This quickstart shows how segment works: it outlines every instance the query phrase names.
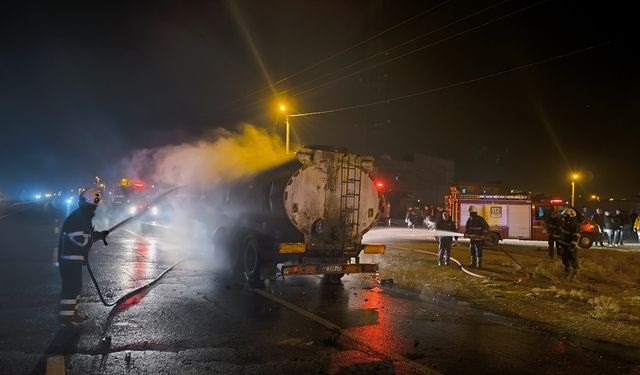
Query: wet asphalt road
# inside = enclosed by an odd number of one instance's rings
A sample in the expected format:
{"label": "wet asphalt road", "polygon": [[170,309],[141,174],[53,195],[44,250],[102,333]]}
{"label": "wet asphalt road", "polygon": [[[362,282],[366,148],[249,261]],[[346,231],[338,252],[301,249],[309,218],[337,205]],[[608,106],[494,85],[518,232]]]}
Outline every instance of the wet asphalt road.
{"label": "wet asphalt road", "polygon": [[[269,282],[264,290],[271,299],[249,289],[242,280],[234,279],[217,269],[205,250],[185,248],[152,234],[144,236],[136,231],[124,230],[111,234],[108,248],[98,243],[90,256],[92,267],[107,298],[112,300],[152,280],[169,266],[186,257],[191,257],[177,266],[153,287],[112,309],[101,304],[86,273],[81,307],[91,318],[76,336],[57,333],[56,308],[59,278],[54,259],[56,211],[34,206],[0,221],[0,236],[3,244],[0,254],[0,373],[42,373],[65,369],[67,373],[228,373],[232,374],[309,373],[428,373],[432,370],[450,374],[638,373],[640,360],[624,355],[626,348],[618,348],[577,338],[565,338],[542,330],[525,321],[496,315],[427,289],[417,292],[390,286],[379,286],[370,275],[346,276],[341,285],[327,284],[319,277],[301,277]],[[101,338],[111,337],[111,345],[103,345]]]}

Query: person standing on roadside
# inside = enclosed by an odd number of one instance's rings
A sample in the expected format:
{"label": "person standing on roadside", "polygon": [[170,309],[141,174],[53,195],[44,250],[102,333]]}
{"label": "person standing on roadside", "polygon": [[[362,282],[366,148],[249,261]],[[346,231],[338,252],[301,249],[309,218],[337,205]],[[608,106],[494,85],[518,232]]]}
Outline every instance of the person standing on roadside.
{"label": "person standing on roadside", "polygon": [[466,223],[465,230],[465,237],[470,238],[470,242],[471,262],[470,266],[480,269],[482,265],[482,252],[484,243],[489,227],[484,218],[478,214],[475,206],[471,205],[468,209],[469,215],[470,215]]}
{"label": "person standing on roadside", "polygon": [[612,247],[614,238],[613,237],[615,229],[615,217],[611,216],[609,211],[605,211],[604,214],[604,231],[607,237],[608,247]]}
{"label": "person standing on roadside", "polygon": [[553,207],[548,216],[545,220],[545,224],[547,232],[548,244],[548,254],[551,259],[555,258],[554,257],[554,252],[557,252],[557,255],[560,259],[561,255],[561,249],[558,242],[561,234],[562,219],[559,216],[556,210]]}
{"label": "person standing on roadside", "polygon": [[624,227],[626,224],[627,220],[626,216],[620,209],[616,209],[615,220],[616,225],[614,229],[614,246],[623,246]]}
{"label": "person standing on roadside", "polygon": [[562,213],[564,221],[561,229],[562,233],[559,242],[562,249],[562,260],[564,268],[564,278],[576,278],[579,267],[577,253],[577,247],[579,239],[580,224],[579,223],[576,211],[572,208],[566,208]]}
{"label": "person standing on roadside", "polygon": [[579,217],[579,222],[583,222],[585,220],[589,219],[592,215],[590,212],[588,207],[586,206],[585,206],[582,208],[581,217]]}
{"label": "person standing on roadside", "polygon": [[[599,226],[600,232],[603,233],[603,238],[606,234],[605,229],[605,217],[601,208],[597,208],[595,213],[594,214],[591,218],[592,221]],[[599,246],[603,247],[604,246],[602,236],[600,239]]]}
{"label": "person standing on roadside", "polygon": [[[453,236],[439,236],[438,266],[448,265],[451,254],[451,249],[453,240]],[[436,230],[440,230],[450,232],[456,232],[455,224],[452,220],[450,215],[448,211],[444,211],[442,214],[442,219],[437,222],[436,226]]]}

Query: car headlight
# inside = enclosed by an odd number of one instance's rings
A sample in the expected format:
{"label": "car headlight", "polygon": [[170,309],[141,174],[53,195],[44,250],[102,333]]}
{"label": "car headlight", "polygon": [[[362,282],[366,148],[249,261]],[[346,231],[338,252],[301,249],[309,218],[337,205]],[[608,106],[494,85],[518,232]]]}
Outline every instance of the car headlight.
{"label": "car headlight", "polygon": [[154,206],[152,207],[151,208],[151,214],[155,216],[158,215],[159,211],[158,207]]}
{"label": "car headlight", "polygon": [[135,205],[131,205],[133,206],[130,206],[129,210],[129,214],[131,215],[135,215],[137,211],[137,207]]}

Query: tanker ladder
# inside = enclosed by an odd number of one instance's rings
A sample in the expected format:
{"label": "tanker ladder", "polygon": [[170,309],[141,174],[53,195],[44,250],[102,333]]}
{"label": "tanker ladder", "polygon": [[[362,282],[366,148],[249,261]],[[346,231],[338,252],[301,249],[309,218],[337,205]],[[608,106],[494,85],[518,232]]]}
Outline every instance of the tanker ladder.
{"label": "tanker ladder", "polygon": [[358,233],[359,228],[361,183],[361,167],[362,159],[357,157],[353,161],[349,154],[344,154],[341,160],[341,185],[340,214],[345,226],[343,244],[355,239],[354,233]]}

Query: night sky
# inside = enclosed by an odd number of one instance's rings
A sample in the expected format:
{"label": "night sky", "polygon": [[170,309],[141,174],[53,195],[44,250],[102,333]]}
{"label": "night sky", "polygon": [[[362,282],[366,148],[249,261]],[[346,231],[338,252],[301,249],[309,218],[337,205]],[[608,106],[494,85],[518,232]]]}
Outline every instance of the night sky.
{"label": "night sky", "polygon": [[[584,177],[578,184],[578,192],[608,197],[640,193],[639,146],[640,139],[637,40],[633,40],[631,10],[613,2],[557,1],[397,1],[152,1],[54,2],[4,1],[0,13],[0,191],[12,193],[90,182],[93,176],[111,173],[133,150],[196,140],[218,127],[233,128],[244,121],[283,134],[274,94],[287,101],[292,114],[331,110],[427,92],[410,98],[354,109],[291,119],[298,144],[338,144],[360,153],[400,157],[413,151],[456,161],[456,179],[467,181],[501,181],[524,189],[568,196],[568,171],[580,170]],[[484,79],[472,80],[567,54],[561,58]]]}

